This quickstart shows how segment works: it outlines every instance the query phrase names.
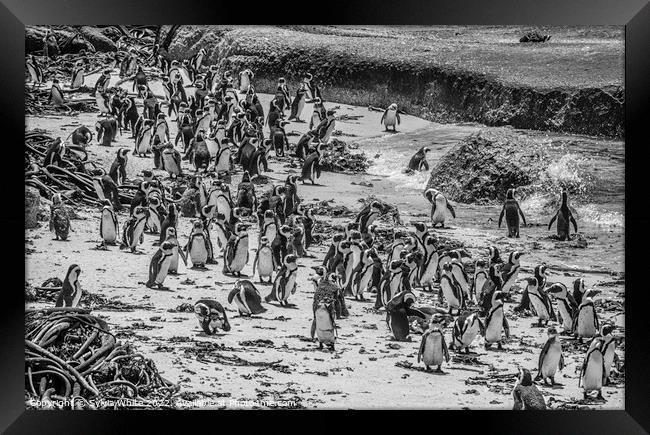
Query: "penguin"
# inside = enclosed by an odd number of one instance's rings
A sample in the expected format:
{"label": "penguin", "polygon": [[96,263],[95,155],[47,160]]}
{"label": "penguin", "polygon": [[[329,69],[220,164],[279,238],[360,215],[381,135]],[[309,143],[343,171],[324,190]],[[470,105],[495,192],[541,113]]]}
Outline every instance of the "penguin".
{"label": "penguin", "polygon": [[319,126],[324,119],[325,121],[326,115],[326,111],[321,98],[316,97],[312,99],[313,105],[313,112],[310,121],[309,129],[312,130],[312,129],[317,130],[315,127]]}
{"label": "penguin", "polygon": [[304,244],[305,250],[309,249],[314,240],[313,235],[314,221],[313,212],[313,208],[305,208],[301,214],[302,218],[303,225],[304,231]]}
{"label": "penguin", "polygon": [[324,154],[318,145],[316,150],[308,156],[306,157],[302,167],[301,176],[301,180],[304,185],[307,180],[311,181],[312,185],[315,185],[315,180],[321,177],[321,166],[323,163]]}
{"label": "penguin", "polygon": [[167,212],[163,218],[160,227],[160,236],[157,244],[162,244],[166,240],[167,236],[167,229],[171,227],[176,228],[178,223],[178,215],[177,206],[173,202],[170,202],[167,208]]}
{"label": "penguin", "polygon": [[215,221],[213,221],[214,226],[217,239],[217,243],[219,248],[223,250],[226,246],[232,234],[231,230],[229,229],[226,221],[226,217],[221,213],[216,213],[215,217]]}
{"label": "penguin", "polygon": [[284,258],[283,265],[276,275],[271,292],[265,299],[267,303],[272,300],[278,301],[281,306],[288,306],[288,299],[290,295],[295,293],[297,289],[296,283],[298,266],[296,262],[297,258],[295,255],[286,255]]}
{"label": "penguin", "polygon": [[464,348],[466,355],[470,353],[469,347],[478,335],[485,336],[485,327],[477,313],[464,312],[455,320],[452,333],[452,345],[449,347],[460,353]]}
{"label": "penguin", "polygon": [[380,120],[380,124],[384,124],[385,128],[385,131],[389,131],[389,127],[393,127],[393,132],[396,132],[396,124],[399,125],[401,121],[398,109],[397,104],[393,103],[385,110]]}
{"label": "penguin", "polygon": [[307,90],[304,84],[305,83],[301,83],[291,104],[291,111],[290,115],[288,119],[290,121],[294,120],[297,122],[306,122],[302,120],[301,121],[300,116],[305,106],[307,97]]}
{"label": "penguin", "polygon": [[77,145],[87,145],[91,144],[93,138],[93,134],[91,130],[84,126],[82,126],[77,128],[72,132],[70,136],[72,144]]}
{"label": "penguin", "polygon": [[482,316],[487,315],[492,307],[493,297],[494,293],[498,291],[500,292],[503,285],[503,281],[497,270],[497,266],[493,265],[488,268],[487,278],[480,293],[479,304]]}
{"label": "penguin", "polygon": [[327,272],[334,272],[334,259],[338,252],[339,244],[344,240],[345,236],[342,234],[335,234],[332,238],[332,242],[323,260],[322,265],[326,268]]}
{"label": "penguin", "polygon": [[109,116],[112,112],[112,107],[110,98],[103,94],[99,91],[95,91],[95,100],[100,112],[100,116]]}
{"label": "penguin", "polygon": [[188,242],[184,248],[185,251],[191,260],[193,269],[199,268],[204,270],[209,257],[210,249],[206,234],[204,230],[204,226],[202,220],[198,220],[193,223],[193,227],[189,236]]}
{"label": "penguin", "polygon": [[222,305],[217,301],[206,299],[201,299],[194,304],[194,311],[196,316],[203,331],[208,335],[213,335],[220,329],[227,332],[230,331],[231,327],[228,321],[227,315]]}
{"label": "penguin", "polygon": [[[538,287],[542,292],[546,286],[546,281],[547,279],[545,273],[548,267],[544,265],[537,265],[534,270],[534,276],[537,281]],[[530,298],[528,292],[528,287],[525,287],[520,302],[518,306],[514,308],[514,311],[522,311],[530,308]]]}
{"label": "penguin", "polygon": [[169,126],[165,118],[165,113],[159,113],[154,127],[154,141],[156,137],[163,143],[170,141],[170,131]]}
{"label": "penguin", "polygon": [[492,266],[493,265],[502,264],[503,262],[498,249],[496,246],[492,246],[488,248],[488,257],[487,266],[488,268]]}
{"label": "penguin", "polygon": [[399,260],[395,260],[390,263],[390,266],[383,276],[379,286],[375,308],[377,309],[382,306],[386,306],[387,304],[394,296],[402,291],[403,261]]}
{"label": "penguin", "polygon": [[43,159],[43,165],[47,166],[51,165],[62,166],[64,165],[63,159],[67,149],[65,145],[58,136],[55,140],[50,143],[46,151],[46,153]]}
{"label": "penguin", "polygon": [[571,293],[569,293],[566,286],[561,283],[554,283],[546,289],[547,293],[553,296],[557,302],[558,313],[563,330],[566,333],[572,331],[573,325],[573,319],[578,308],[578,305]]}
{"label": "penguin", "polygon": [[313,309],[313,318],[311,328],[311,338],[317,337],[319,344],[319,349],[323,349],[323,344],[327,345],[330,350],[335,351],[335,341],[337,336],[336,329],[337,328],[335,320],[336,316],[333,301],[328,303],[322,301]]}
{"label": "penguin", "polygon": [[378,257],[376,250],[372,248],[364,250],[360,260],[356,268],[352,271],[350,288],[355,300],[364,300],[364,292],[368,290],[374,273],[374,270],[377,265],[375,261]]}
{"label": "penguin", "polygon": [[396,341],[410,341],[409,332],[410,334],[408,316],[416,316],[423,319],[427,318],[422,311],[410,307],[415,301],[415,297],[413,293],[407,290],[403,290],[394,295],[386,304],[386,322],[393,336]]}
{"label": "penguin", "polygon": [[123,228],[122,237],[122,242],[120,246],[120,249],[130,248],[132,253],[136,253],[137,245],[143,243],[144,237],[144,230],[148,215],[148,208],[139,205],[134,208],[133,213],[129,220]]}
{"label": "penguin", "polygon": [[254,77],[254,73],[249,69],[245,69],[239,73],[239,91],[243,94],[247,94],[249,91],[251,86],[251,82]]}
{"label": "penguin", "polygon": [[572,213],[568,206],[567,202],[568,194],[565,188],[562,191],[562,199],[561,206],[548,224],[548,230],[550,230],[553,223],[557,220],[557,236],[561,241],[570,240],[570,222],[573,226],[576,234],[578,232],[577,225]]}
{"label": "penguin", "polygon": [[135,141],[135,148],[134,155],[136,154],[140,157],[146,157],[151,150],[151,146],[153,141],[153,121],[149,120],[145,120],[141,129]]}
{"label": "penguin", "polygon": [[[132,216],[134,211],[137,206],[141,206],[146,207],[147,203],[146,192],[149,188],[149,182],[147,181],[140,182],[131,202],[130,207],[130,216]],[[101,191],[101,187],[99,190]]]}
{"label": "penguin", "polygon": [[583,337],[590,338],[596,336],[599,330],[599,320],[595,309],[593,300],[590,297],[593,291],[589,291],[585,296],[574,317],[572,328],[574,336],[578,338],[581,341]]}
{"label": "penguin", "polygon": [[34,55],[30,55],[26,63],[28,72],[30,76],[31,80],[34,85],[42,84],[44,80],[43,71]]}
{"label": "penguin", "polygon": [[408,165],[408,169],[412,171],[429,171],[429,165],[426,159],[426,155],[431,149],[427,147],[421,147],[411,158]]}
{"label": "penguin", "polygon": [[254,184],[251,182],[251,178],[248,172],[249,171],[245,171],[242,178],[242,181],[238,184],[236,206],[240,208],[246,208],[254,211],[257,207],[257,198],[255,192]]}
{"label": "penguin", "polygon": [[124,148],[119,148],[116,154],[116,158],[113,162],[110,169],[109,174],[114,183],[119,184],[124,184],[127,178],[126,173],[126,167],[128,160],[128,154],[131,150]]}
{"label": "penguin", "polygon": [[232,289],[228,296],[228,303],[231,304],[235,302],[238,312],[240,316],[250,316],[260,314],[268,310],[261,305],[261,296],[258,290],[252,282],[248,280],[236,280],[233,290]]}
{"label": "penguin", "polygon": [[474,273],[472,285],[470,293],[471,297],[473,297],[475,302],[479,302],[482,297],[482,292],[485,284],[488,279],[488,273],[486,267],[487,262],[481,259],[477,259],[474,265]]}
{"label": "penguin", "polygon": [[561,371],[564,367],[564,360],[561,343],[556,328],[550,327],[548,330],[548,338],[540,353],[538,361],[538,373],[535,379],[535,381],[543,380],[545,385],[549,385],[546,379],[550,379],[550,386],[555,385],[554,377],[558,369]]}
{"label": "penguin", "polygon": [[545,290],[539,288],[538,282],[535,277],[526,278],[528,294],[530,299],[530,306],[532,311],[538,318],[538,325],[541,326],[543,321],[546,326],[549,320],[556,320],[555,314],[550,297],[548,295]]}
{"label": "penguin", "polygon": [[439,314],[434,314],[431,319],[430,325],[427,331],[423,333],[417,359],[418,363],[422,360],[428,372],[431,366],[437,366],[436,373],[443,373],[441,366],[444,361],[449,362],[450,358],[442,327],[443,317]]}
{"label": "penguin", "polygon": [[430,188],[425,191],[425,197],[428,199],[432,206],[431,213],[431,218],[433,227],[440,223],[443,229],[445,228],[446,214],[446,210],[450,210],[449,211],[455,220],[456,215],[453,207],[444,195],[435,189]]}
{"label": "penguin", "polygon": [[107,119],[98,120],[95,124],[95,128],[97,132],[97,140],[99,144],[101,140],[101,145],[104,146],[110,147],[112,142],[115,140],[115,136],[118,128],[117,121],[113,118],[105,118]]}
{"label": "penguin", "polygon": [[351,294],[350,288],[352,272],[354,268],[353,256],[352,247],[352,242],[346,241],[347,242],[340,245],[340,251],[342,254],[342,260],[338,263],[336,271],[339,275],[340,279],[339,283],[340,287],[344,290],[345,294]]}
{"label": "penguin", "polygon": [[419,278],[420,284],[423,288],[427,285],[428,291],[433,292],[433,283],[437,276],[438,268],[439,255],[436,248],[436,241],[431,237],[424,242],[424,248],[425,252],[420,270],[420,276]]}
{"label": "penguin", "polygon": [[283,212],[285,217],[287,217],[296,212],[297,208],[301,201],[297,193],[297,186],[296,182],[299,177],[295,175],[289,175],[285,181],[285,192]]}
{"label": "penguin", "polygon": [[501,290],[505,293],[509,292],[512,286],[517,280],[520,267],[520,260],[522,253],[515,251],[509,254],[508,262],[501,268],[501,274],[503,282],[503,286]]}
{"label": "penguin", "polygon": [[327,144],[336,125],[336,119],[334,110],[329,110],[326,112],[326,116],[314,129],[316,130],[319,141],[325,144]]}
{"label": "penguin", "polygon": [[210,154],[204,139],[205,130],[199,130],[191,141],[190,148],[186,154],[191,153],[191,161],[194,165],[197,172],[203,168],[205,174],[210,163]]}
{"label": "penguin", "polygon": [[83,291],[79,282],[79,276],[81,272],[81,268],[76,264],[70,265],[55,304],[55,307],[68,307],[73,308],[78,306],[82,296]]}
{"label": "penguin", "polygon": [[281,113],[283,113],[285,109],[285,105],[290,107],[291,102],[287,85],[286,86],[286,81],[284,77],[280,77],[278,80],[278,84],[277,89],[275,96],[275,100],[280,108]]}
{"label": "penguin", "polygon": [[464,299],[467,300],[470,298],[470,286],[469,279],[462,263],[459,260],[455,259],[450,262],[452,275],[454,279],[457,283],[464,294]]}
{"label": "penguin", "polygon": [[136,130],[136,126],[139,121],[143,123],[144,119],[138,112],[134,97],[129,97],[123,101],[121,109],[121,115],[123,124],[126,129],[131,131],[131,138],[137,137]]}
{"label": "penguin", "polygon": [[272,285],[272,276],[274,268],[273,261],[273,252],[270,245],[269,240],[265,235],[260,238],[259,246],[253,264],[253,277],[257,268],[260,281],[260,283],[265,284],[264,277],[268,277],[269,279],[268,283]]}
{"label": "penguin", "polygon": [[394,236],[394,241],[391,245],[388,256],[386,258],[386,266],[388,267],[394,260],[399,260],[401,253],[404,249],[405,245],[405,239],[402,233],[395,233]]}
{"label": "penguin", "polygon": [[500,214],[498,222],[498,227],[501,227],[502,220],[505,214],[508,231],[508,238],[519,238],[519,217],[520,215],[525,227],[526,225],[526,220],[518,202],[514,197],[514,193],[515,189],[510,188],[507,192],[507,197]]}
{"label": "penguin", "polygon": [[85,71],[83,65],[83,61],[77,61],[72,71],[71,81],[70,88],[73,89],[77,89],[83,86],[85,77]]}
{"label": "penguin", "polygon": [[49,229],[55,233],[55,240],[60,240],[64,241],[68,239],[69,233],[72,230],[68,213],[63,205],[60,193],[55,193],[52,198],[52,203],[50,213]]}
{"label": "penguin", "polygon": [[576,306],[579,306],[582,302],[583,297],[586,291],[585,283],[584,278],[578,278],[574,281],[573,285],[573,289],[572,296],[576,303]]}
{"label": "penguin", "polygon": [[52,104],[56,107],[64,106],[66,104],[66,100],[64,94],[59,85],[58,79],[53,79],[48,100],[48,104]]}
{"label": "penguin", "polygon": [[610,377],[612,366],[613,364],[618,362],[619,358],[615,351],[616,351],[616,340],[612,333],[615,327],[612,325],[603,325],[601,329],[601,351],[603,355],[604,369],[604,385],[608,385],[610,382]]}
{"label": "penguin", "polygon": [[465,296],[464,292],[454,277],[452,270],[452,265],[448,263],[443,266],[443,273],[440,279],[440,287],[448,306],[449,314],[452,313],[453,308],[457,308],[458,312],[465,308]]}
{"label": "penguin", "polygon": [[[293,243],[295,250],[296,255],[301,258],[307,256],[305,249],[304,242],[304,230],[301,223],[295,227],[293,231]],[[300,217],[297,217],[296,220],[300,220]]]}
{"label": "penguin", "polygon": [[512,392],[514,403],[513,410],[546,410],[547,408],[544,398],[540,391],[533,382],[532,377],[529,370],[520,367],[518,381]]}
{"label": "penguin", "polygon": [[219,173],[224,172],[229,173],[232,169],[232,153],[226,138],[224,139],[223,144],[219,150],[215,158],[215,172]]}
{"label": "penguin", "polygon": [[162,221],[160,213],[161,201],[157,195],[152,195],[148,197],[148,217],[146,223],[146,227],[150,233],[155,234],[160,234],[161,230],[161,225]]}
{"label": "penguin", "polygon": [[493,343],[497,343],[498,349],[502,349],[502,330],[505,334],[506,340],[510,335],[510,331],[508,322],[504,312],[504,306],[503,299],[505,298],[505,294],[499,291],[495,291],[492,295],[491,308],[485,320],[485,347],[487,351]]}
{"label": "penguin", "polygon": [[417,285],[419,285],[419,270],[422,259],[422,253],[419,251],[408,253],[405,258],[405,263],[408,269],[405,275],[406,283],[408,284],[408,288],[413,289]]}
{"label": "penguin", "polygon": [[290,123],[287,121],[280,121],[279,119],[276,123],[271,133],[271,137],[276,157],[285,157],[285,151],[289,148],[289,144],[285,129],[285,126]]}
{"label": "penguin", "polygon": [[171,147],[167,147],[162,150],[162,167],[170,176],[170,178],[178,178],[179,176],[183,176],[181,161],[181,156],[178,150]]}
{"label": "penguin", "polygon": [[149,288],[153,288],[156,287],[161,290],[167,290],[170,288],[162,286],[168,273],[172,258],[174,245],[169,242],[163,242],[158,250],[152,257],[149,268],[149,278],[145,285]]}
{"label": "penguin", "polygon": [[578,386],[583,388],[584,400],[589,398],[588,392],[597,391],[597,399],[605,400],[602,394],[602,388],[606,379],[604,365],[604,360],[602,350],[602,342],[598,339],[593,339],[590,344],[581,367]]}
{"label": "penguin", "polygon": [[105,199],[103,202],[104,207],[103,207],[100,218],[100,236],[102,239],[102,245],[115,245],[119,234],[119,229],[118,220],[110,201]]}
{"label": "penguin", "polygon": [[249,237],[246,225],[240,223],[236,225],[234,234],[232,235],[227,244],[224,251],[224,262],[223,273],[241,276],[241,271],[248,262],[249,258],[249,253],[248,249],[249,245]]}
{"label": "penguin", "polygon": [[373,201],[367,206],[363,208],[355,218],[355,222],[359,224],[359,230],[361,233],[365,233],[370,225],[378,218],[382,211],[382,204],[377,201]]}
{"label": "penguin", "polygon": [[179,257],[183,260],[184,265],[187,266],[187,259],[184,252],[181,248],[178,241],[176,227],[170,226],[166,228],[164,233],[166,237],[163,243],[166,242],[172,244],[172,255],[168,271],[169,274],[176,275],[178,271]]}
{"label": "penguin", "polygon": [[315,140],[316,136],[316,130],[310,130],[304,134],[299,140],[296,145],[296,150],[295,148],[294,156],[302,160],[307,158],[310,154],[310,144]]}

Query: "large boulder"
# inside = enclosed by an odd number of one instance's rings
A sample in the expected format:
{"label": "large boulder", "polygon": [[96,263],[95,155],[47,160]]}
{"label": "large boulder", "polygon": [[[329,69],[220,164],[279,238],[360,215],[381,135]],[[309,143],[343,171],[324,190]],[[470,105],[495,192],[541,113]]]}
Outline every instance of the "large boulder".
{"label": "large boulder", "polygon": [[34,228],[38,226],[38,215],[41,203],[40,192],[36,188],[29,186],[25,186],[25,228]]}
{"label": "large boulder", "polygon": [[93,45],[96,51],[101,52],[116,52],[117,48],[116,44],[108,37],[102,33],[101,29],[95,27],[83,26],[79,30],[85,39]]}
{"label": "large boulder", "polygon": [[485,129],[470,136],[452,148],[448,153],[444,155],[433,169],[427,187],[432,187],[439,190],[452,200],[465,203],[489,203],[504,199],[508,189],[527,186],[536,181],[542,172],[545,153],[540,144],[507,128]]}

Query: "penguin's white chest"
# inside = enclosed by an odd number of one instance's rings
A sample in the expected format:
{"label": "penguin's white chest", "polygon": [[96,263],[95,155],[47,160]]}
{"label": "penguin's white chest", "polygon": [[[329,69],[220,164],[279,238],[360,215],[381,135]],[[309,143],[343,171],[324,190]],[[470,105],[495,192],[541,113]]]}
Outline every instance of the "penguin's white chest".
{"label": "penguin's white chest", "polygon": [[138,144],[138,153],[142,153],[143,154],[149,151],[150,149],[151,140],[152,134],[150,130],[146,130],[143,134],[139,143]]}
{"label": "penguin's white chest", "polygon": [[246,300],[244,291],[240,291],[240,293],[234,298],[239,311],[242,313],[247,314],[252,314],[252,312],[246,302]]}
{"label": "penguin's white chest", "polygon": [[84,75],[82,71],[77,71],[74,77],[73,81],[71,85],[72,88],[77,88],[83,86],[84,82]]}
{"label": "penguin's white chest", "polygon": [[154,232],[159,232],[160,230],[161,225],[160,218],[158,214],[157,210],[153,209],[148,210],[150,211],[149,216],[147,220],[147,226]]}
{"label": "penguin's white chest", "polygon": [[131,246],[129,247],[134,247],[139,243],[141,235],[143,233],[146,221],[145,219],[140,219],[136,224],[133,233],[133,237],[131,241]]}
{"label": "penguin's white chest", "polygon": [[163,165],[166,171],[171,174],[178,175],[180,171],[178,170],[180,169],[173,158],[173,155],[170,153],[163,153]]}
{"label": "penguin's white chest", "polygon": [[189,254],[191,259],[194,264],[205,264],[208,257],[208,253],[206,247],[205,240],[203,234],[198,236],[194,236],[190,250]]}
{"label": "penguin's white chest", "polygon": [[207,117],[204,117],[200,120],[196,131],[204,130],[206,134],[206,138],[208,134],[209,136],[210,130],[210,118],[206,116]]}
{"label": "penguin's white chest", "polygon": [[352,269],[356,268],[359,263],[361,259],[361,248],[357,246],[353,245],[351,248],[352,254]]}
{"label": "penguin's white chest", "polygon": [[235,253],[234,257],[230,266],[230,270],[234,272],[239,272],[243,269],[247,262],[248,258],[248,237],[241,237],[238,241],[235,247]]}
{"label": "penguin's white chest", "polygon": [[603,357],[600,351],[596,350],[591,352],[582,378],[583,389],[587,391],[594,390],[599,390],[602,388],[603,368]]}
{"label": "penguin's white chest", "polygon": [[598,332],[595,326],[593,311],[590,306],[585,309],[580,310],[577,325],[576,331],[579,337],[585,337],[587,338],[594,337]]}
{"label": "penguin's white chest", "polygon": [[277,235],[277,226],[273,223],[266,226],[265,229],[264,235],[270,243],[273,243]]}
{"label": "penguin's white chest", "polygon": [[384,120],[384,124],[386,127],[391,126],[395,126],[396,124],[396,113],[398,113],[394,110],[388,110],[386,113]]}
{"label": "penguin's white chest", "polygon": [[389,288],[390,289],[390,293],[388,296],[388,300],[389,300],[395,295],[399,292],[401,284],[402,276],[401,272],[392,276]]}
{"label": "penguin's white chest", "polygon": [[227,218],[225,219],[229,219],[231,214],[231,208],[230,204],[228,200],[225,196],[221,195],[217,197],[216,204],[218,213],[222,213]]}
{"label": "penguin's white chest", "polygon": [[535,313],[540,320],[548,320],[550,317],[547,307],[539,294],[531,292],[529,292],[530,302]]}
{"label": "penguin's white chest", "polygon": [[117,230],[111,214],[105,211],[102,215],[102,232],[101,236],[103,240],[107,243],[114,243],[117,239]]}
{"label": "penguin's white chest", "polygon": [[435,224],[440,223],[444,223],[446,219],[446,214],[447,204],[446,199],[442,198],[438,196],[435,201],[436,205],[435,211],[432,217],[432,223]]}
{"label": "penguin's white chest", "polygon": [[606,350],[603,356],[604,360],[604,364],[605,376],[609,377],[614,360],[615,356],[615,343],[613,340],[608,343],[606,343],[602,346],[607,349]]}
{"label": "penguin's white chest", "polygon": [[296,272],[294,271],[289,273],[290,274],[286,282],[286,285],[284,289],[280,289],[279,295],[278,295],[281,300],[285,302],[287,301],[291,293],[294,289],[296,285]]}
{"label": "penguin's white chest", "polygon": [[99,91],[95,94],[96,99],[96,103],[98,107],[102,113],[108,113],[109,111],[107,100],[103,97]]}
{"label": "penguin's white chest", "polygon": [[477,321],[474,321],[466,330],[462,335],[461,339],[463,346],[467,347],[472,343],[479,333],[480,329]]}
{"label": "penguin's white chest", "polygon": [[509,292],[510,289],[517,279],[519,270],[519,266],[515,266],[515,268],[508,277],[504,283],[502,290],[504,292]]}
{"label": "penguin's white chest", "polygon": [[443,361],[443,356],[442,337],[440,334],[432,333],[427,336],[424,347],[422,357],[424,363],[428,366],[434,366],[441,365]]}
{"label": "penguin's white chest", "polygon": [[454,289],[451,284],[449,280],[443,278],[440,285],[444,296],[448,303],[452,307],[460,307],[460,302],[454,293]]}
{"label": "penguin's white chest", "polygon": [[[179,249],[176,241],[174,240],[175,245],[172,249],[172,254],[170,257],[170,262],[169,271],[172,272],[177,272],[178,268],[179,258]],[[168,239],[167,241],[172,241]]]}
{"label": "penguin's white chest", "polygon": [[267,248],[260,251],[258,258],[258,263],[257,265],[260,277],[266,277],[271,276],[273,269],[273,265],[272,252],[270,248]]}
{"label": "penguin's white chest", "polygon": [[228,171],[230,168],[230,158],[231,154],[229,148],[224,148],[219,155],[216,169],[218,172],[221,171]]}
{"label": "penguin's white chest", "polygon": [[171,256],[165,256],[161,263],[159,270],[155,279],[156,283],[162,284],[164,281],[168,273],[170,267],[171,261]]}
{"label": "penguin's white chest", "polygon": [[496,308],[492,315],[492,316],[488,325],[486,325],[486,330],[485,341],[491,343],[496,342],[501,340],[501,336],[503,325],[503,307],[499,306],[501,307]]}
{"label": "penguin's white chest", "polygon": [[457,267],[454,267],[452,271],[453,276],[459,284],[463,292],[467,295],[469,291],[469,284],[461,270]]}
{"label": "penguin's white chest", "polygon": [[572,327],[572,317],[567,306],[568,302],[565,300],[558,300],[558,310],[562,319],[563,328],[566,330],[570,330]]}
{"label": "penguin's white chest", "polygon": [[249,77],[247,74],[243,74],[242,76],[241,74],[240,85],[240,92],[243,93],[247,93],[249,89],[250,83]]}
{"label": "penguin's white chest", "polygon": [[317,309],[315,316],[316,322],[316,334],[319,342],[327,344],[334,343],[336,337],[335,336],[334,326],[333,326],[330,315],[326,310],[322,309]]}
{"label": "penguin's white chest", "polygon": [[482,295],[484,286],[487,280],[487,276],[483,273],[482,273],[475,276],[474,286],[474,290],[476,295],[477,300],[480,300],[481,296]]}
{"label": "penguin's white chest", "polygon": [[370,281],[372,277],[374,269],[372,265],[371,265],[364,268],[362,273],[363,273],[361,278],[359,284],[358,288],[355,288],[358,294],[363,295],[363,293],[368,287]]}
{"label": "penguin's white chest", "polygon": [[218,245],[222,248],[226,246],[228,240],[225,233],[224,229],[221,225],[217,225],[215,231]]}
{"label": "penguin's white chest", "polygon": [[429,261],[425,266],[425,270],[422,274],[421,283],[424,284],[431,284],[438,268],[438,253],[433,253]]}
{"label": "penguin's white chest", "polygon": [[213,139],[206,138],[205,141],[211,158],[214,158],[218,153],[220,149],[219,142]]}
{"label": "penguin's white chest", "polygon": [[542,376],[547,377],[554,376],[558,369],[561,355],[561,345],[556,340],[550,347],[542,363]]}

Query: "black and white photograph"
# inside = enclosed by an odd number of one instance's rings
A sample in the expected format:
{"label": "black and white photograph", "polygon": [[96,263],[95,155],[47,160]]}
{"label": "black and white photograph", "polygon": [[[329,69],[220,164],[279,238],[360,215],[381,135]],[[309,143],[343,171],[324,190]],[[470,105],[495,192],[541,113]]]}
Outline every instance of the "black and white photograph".
{"label": "black and white photograph", "polygon": [[115,25],[25,25],[25,255],[24,394],[26,410],[313,409],[625,410],[626,385],[625,256],[625,26],[613,25]]}

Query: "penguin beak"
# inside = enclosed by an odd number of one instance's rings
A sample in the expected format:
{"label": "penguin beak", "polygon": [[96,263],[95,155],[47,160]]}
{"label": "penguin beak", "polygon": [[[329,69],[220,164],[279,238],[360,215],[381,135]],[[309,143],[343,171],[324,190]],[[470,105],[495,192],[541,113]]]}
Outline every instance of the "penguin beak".
{"label": "penguin beak", "polygon": [[585,293],[584,298],[592,298],[597,295],[601,293],[601,291],[600,290],[590,289]]}

